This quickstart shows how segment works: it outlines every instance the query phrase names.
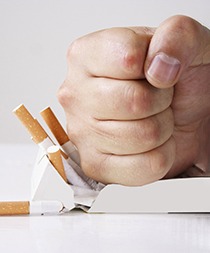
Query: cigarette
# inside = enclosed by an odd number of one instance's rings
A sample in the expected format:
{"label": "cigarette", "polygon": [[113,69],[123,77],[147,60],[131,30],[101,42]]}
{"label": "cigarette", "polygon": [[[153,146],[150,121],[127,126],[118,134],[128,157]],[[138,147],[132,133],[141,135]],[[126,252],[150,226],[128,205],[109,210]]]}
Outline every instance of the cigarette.
{"label": "cigarette", "polygon": [[[79,154],[72,142],[70,140],[67,134],[63,128],[59,121],[50,107],[46,107],[48,108],[43,109],[40,113],[44,120],[62,148],[66,153],[69,157],[69,159],[63,161],[64,163],[64,167],[65,174],[66,176],[67,174],[68,182],[70,178],[71,184],[79,186],[88,188],[97,189],[99,184],[95,181],[87,177],[83,172],[79,166],[80,162]],[[61,177],[63,174],[63,167],[61,170]],[[66,165],[66,162],[68,162],[69,166]],[[49,158],[50,161],[50,155],[48,152]],[[51,160],[52,164],[54,163]],[[53,166],[56,167],[56,165]],[[54,148],[49,148],[52,149]]]}
{"label": "cigarette", "polygon": [[59,121],[50,107],[46,107],[48,108],[43,109],[40,113],[46,123],[58,142],[66,153],[72,160],[78,164],[80,164],[80,159],[79,154],[77,150],[73,144],[70,140],[67,134],[63,128]]}
{"label": "cigarette", "polygon": [[67,134],[53,112],[50,107],[48,107],[46,108],[40,112],[41,115],[51,131],[57,140],[58,142],[61,146],[65,143],[69,141],[69,138]]}
{"label": "cigarette", "polygon": [[[41,112],[43,118],[58,141],[61,146],[63,150],[56,146],[48,135],[37,120],[30,113],[22,103],[16,108],[13,111],[31,135],[33,141],[37,144],[48,154],[48,158],[54,167],[56,169],[66,183],[67,182],[80,186],[94,189],[98,189],[98,183],[91,179],[86,176],[79,166],[80,162],[79,154],[75,147],[62,127],[52,110],[48,107]],[[67,162],[71,168],[68,169]],[[63,149],[65,152],[64,154]]]}
{"label": "cigarette", "polygon": [[63,179],[66,183],[67,182],[67,178],[65,172],[63,163],[62,159],[62,155],[61,151],[59,147],[54,145],[55,146],[50,146],[47,150],[48,157],[50,161],[54,167]]}
{"label": "cigarette", "polygon": [[[97,184],[94,180],[90,179],[84,175],[79,166],[73,162],[70,158],[66,159],[67,158],[63,157],[62,152],[59,147],[60,146],[53,145],[55,146],[50,146],[47,150],[48,158],[51,163],[66,183],[67,182],[68,182],[72,185],[82,187],[82,188],[95,189],[97,188]],[[77,169],[74,169],[76,165]]]}
{"label": "cigarette", "polygon": [[23,104],[22,104],[13,110],[13,111],[18,118],[26,128],[30,134],[34,142],[38,144],[44,141],[48,136],[44,129],[42,127],[36,119],[32,117],[32,116],[30,113]]}
{"label": "cigarette", "polygon": [[[13,111],[18,118],[26,128],[30,134],[33,141],[37,144],[46,152],[47,152],[48,147],[50,147],[54,144],[50,137],[48,135],[37,120],[31,114],[26,108],[23,104],[22,104],[13,110]],[[66,159],[68,159],[68,155],[66,155],[62,150],[61,152],[62,156]]]}
{"label": "cigarette", "polygon": [[11,202],[6,201],[4,202],[0,202],[0,216],[7,216],[18,215],[41,214],[58,214],[63,210],[63,206],[61,202],[57,201],[9,201]]}
{"label": "cigarette", "polygon": [[31,136],[32,140],[37,144],[46,152],[47,148],[55,144],[53,142],[51,139],[40,124],[31,114],[26,108],[23,104],[21,104],[13,110],[14,113],[18,118],[21,122],[26,128]]}

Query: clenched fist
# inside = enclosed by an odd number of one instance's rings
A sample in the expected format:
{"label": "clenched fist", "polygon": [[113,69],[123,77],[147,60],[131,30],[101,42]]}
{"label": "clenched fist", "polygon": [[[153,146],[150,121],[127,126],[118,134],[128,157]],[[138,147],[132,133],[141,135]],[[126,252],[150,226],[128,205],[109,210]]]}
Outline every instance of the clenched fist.
{"label": "clenched fist", "polygon": [[68,74],[58,93],[58,98],[66,113],[67,129],[70,138],[78,149],[81,161],[81,166],[86,175],[98,181],[105,183],[117,183],[127,185],[142,185],[166,177],[173,177],[189,170],[195,165],[202,174],[210,169],[210,31],[191,18],[182,16],[176,16],[168,19],[157,28],[136,27],[126,28],[115,28],[99,31],[85,36],[72,43],[68,51]]}

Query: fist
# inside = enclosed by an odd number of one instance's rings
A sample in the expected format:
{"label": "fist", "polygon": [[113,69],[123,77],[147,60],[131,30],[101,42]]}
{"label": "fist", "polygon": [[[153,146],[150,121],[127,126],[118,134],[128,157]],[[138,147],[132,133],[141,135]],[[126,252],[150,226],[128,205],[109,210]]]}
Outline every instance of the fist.
{"label": "fist", "polygon": [[67,122],[67,130],[70,138],[79,151],[82,169],[87,176],[103,183],[117,183],[127,185],[142,185],[159,179],[165,176],[172,166],[175,158],[175,142],[173,137],[174,125],[174,116],[171,107],[174,87],[162,89],[152,86],[145,77],[144,67],[150,42],[155,30],[147,28],[114,28],[93,33],[76,40],[69,48],[67,56],[68,64],[68,72],[65,80],[58,92],[58,98],[65,111]]}

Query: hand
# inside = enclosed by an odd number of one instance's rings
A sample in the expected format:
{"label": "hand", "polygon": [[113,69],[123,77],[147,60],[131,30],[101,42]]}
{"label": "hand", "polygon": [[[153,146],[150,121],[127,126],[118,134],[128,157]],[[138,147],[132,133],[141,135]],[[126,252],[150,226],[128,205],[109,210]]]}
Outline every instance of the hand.
{"label": "hand", "polygon": [[167,20],[156,29],[142,27],[124,28],[116,28],[100,31],[86,36],[75,41],[70,47],[68,53],[68,73],[65,81],[59,90],[58,97],[65,111],[67,120],[67,129],[70,137],[79,150],[82,168],[87,175],[99,181],[106,183],[118,183],[128,185],[142,185],[162,178],[175,176],[185,171],[194,164],[206,171],[209,167],[209,158],[210,142],[208,137],[210,129],[210,31],[192,19],[180,16],[176,16]]}

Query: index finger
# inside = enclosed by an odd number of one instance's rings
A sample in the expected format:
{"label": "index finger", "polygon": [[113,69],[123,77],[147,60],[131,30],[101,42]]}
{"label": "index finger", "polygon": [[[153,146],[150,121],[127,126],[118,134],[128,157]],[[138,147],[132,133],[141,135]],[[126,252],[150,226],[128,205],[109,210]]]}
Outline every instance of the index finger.
{"label": "index finger", "polygon": [[67,54],[69,68],[71,71],[68,72],[72,74],[72,70],[76,69],[83,70],[87,75],[98,77],[104,77],[118,79],[137,79],[144,78],[144,63],[146,56],[153,29],[148,29],[137,27],[139,28],[113,28],[96,32],[85,36],[72,43],[68,51],[68,56]]}

